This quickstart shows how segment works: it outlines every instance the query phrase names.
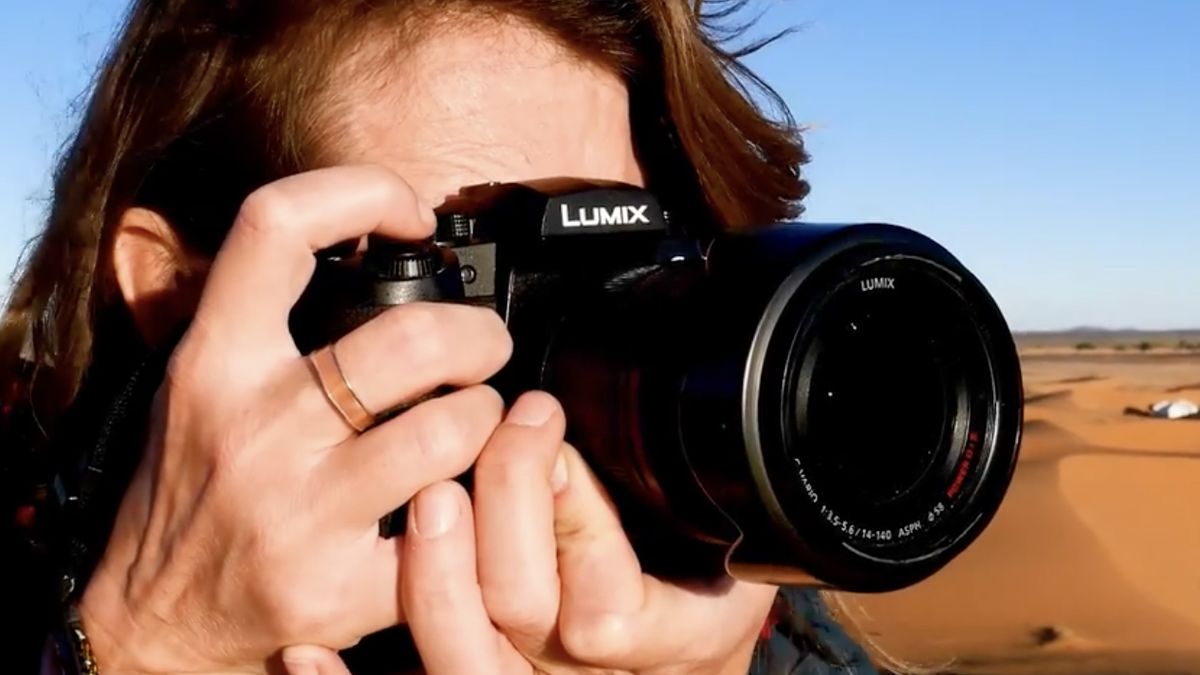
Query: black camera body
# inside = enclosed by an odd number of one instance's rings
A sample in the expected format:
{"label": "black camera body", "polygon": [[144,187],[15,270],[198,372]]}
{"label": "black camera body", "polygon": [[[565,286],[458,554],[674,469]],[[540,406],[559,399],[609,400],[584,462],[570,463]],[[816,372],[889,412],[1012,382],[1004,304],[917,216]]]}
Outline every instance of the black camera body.
{"label": "black camera body", "polygon": [[672,221],[653,194],[630,185],[560,179],[469,188],[440,209],[435,240],[416,244],[371,239],[364,251],[350,247],[323,252],[311,285],[292,313],[292,331],[302,352],[327,344],[391,306],[417,301],[464,302],[492,307],[504,318],[514,338],[514,356],[491,383],[509,400],[530,389],[548,390],[562,402],[568,419],[567,440],[578,448],[611,493],[646,569],[680,576],[728,576],[780,584],[808,584],[854,591],[889,591],[920,581],[945,565],[979,535],[1003,499],[1017,459],[1022,415],[1020,369],[1013,341],[1001,314],[982,285],[944,248],[912,230],[885,224],[780,223],[700,240]]}

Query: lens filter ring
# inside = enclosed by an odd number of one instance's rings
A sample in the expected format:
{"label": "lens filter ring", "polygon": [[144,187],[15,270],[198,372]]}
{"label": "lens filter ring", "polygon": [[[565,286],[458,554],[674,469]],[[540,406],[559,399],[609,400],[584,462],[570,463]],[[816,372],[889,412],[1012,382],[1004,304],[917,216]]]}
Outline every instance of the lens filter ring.
{"label": "lens filter ring", "polygon": [[752,360],[751,379],[757,377],[756,396],[747,397],[746,416],[753,416],[754,452],[760,452],[768,511],[776,517],[777,533],[791,539],[809,571],[841,588],[872,590],[903,586],[941,567],[977,536],[998,507],[1015,463],[1020,421],[1019,371],[1007,329],[983,287],[943,249],[898,227],[889,240],[848,238],[805,266],[780,291],[768,312],[771,330],[759,334],[759,361]]}

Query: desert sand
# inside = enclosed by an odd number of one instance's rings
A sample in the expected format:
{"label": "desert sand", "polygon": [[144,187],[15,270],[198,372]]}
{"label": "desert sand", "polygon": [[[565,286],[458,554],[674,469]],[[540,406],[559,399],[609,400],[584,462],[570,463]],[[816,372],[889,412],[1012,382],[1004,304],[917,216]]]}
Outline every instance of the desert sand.
{"label": "desert sand", "polygon": [[1187,398],[1200,403],[1200,354],[1079,354],[1058,350],[1030,350],[1022,355],[1027,404],[1023,451],[1008,498],[990,526],[970,549],[929,580],[899,592],[875,595],[835,595],[832,600],[856,635],[904,666],[898,672],[964,673],[1200,673],[1200,420],[1169,421],[1126,414],[1126,408],[1142,409],[1164,398]]}

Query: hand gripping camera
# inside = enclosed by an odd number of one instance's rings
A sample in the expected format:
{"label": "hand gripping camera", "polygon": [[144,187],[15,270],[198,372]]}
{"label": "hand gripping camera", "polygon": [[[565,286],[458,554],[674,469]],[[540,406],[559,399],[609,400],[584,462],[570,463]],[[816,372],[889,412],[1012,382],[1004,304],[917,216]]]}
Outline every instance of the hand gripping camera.
{"label": "hand gripping camera", "polygon": [[566,409],[568,441],[578,448],[610,492],[640,558],[649,570],[684,576],[719,574],[777,584],[807,584],[860,592],[893,590],[915,583],[940,569],[980,534],[1003,500],[1018,454],[1022,416],[1022,385],[1016,347],[1002,315],[982,284],[943,247],[916,232],[895,225],[782,223],[700,239],[687,236],[649,192],[624,184],[553,180],[471,187],[440,209],[435,241],[416,244],[374,239],[362,250],[331,250],[321,255],[313,281],[292,315],[292,331],[303,351],[328,343],[391,306],[416,301],[464,302],[491,306],[505,319],[514,339],[514,355],[491,383],[510,401],[523,391],[538,388],[554,394]]}

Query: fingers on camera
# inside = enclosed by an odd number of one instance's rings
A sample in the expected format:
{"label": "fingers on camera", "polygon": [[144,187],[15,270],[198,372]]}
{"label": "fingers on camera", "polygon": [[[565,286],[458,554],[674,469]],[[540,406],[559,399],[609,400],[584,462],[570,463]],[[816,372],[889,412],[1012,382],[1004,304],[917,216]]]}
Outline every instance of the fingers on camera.
{"label": "fingers on camera", "polygon": [[557,617],[560,598],[554,522],[555,515],[554,476],[556,461],[560,456],[565,423],[559,404],[549,394],[531,391],[518,399],[505,421],[493,434],[475,467],[473,500],[475,509],[480,580],[489,616],[513,639],[538,647],[551,633]]}
{"label": "fingers on camera", "polygon": [[314,265],[313,253],[338,243],[376,233],[399,239],[420,239],[430,235],[434,225],[431,211],[421,205],[411,187],[395,173],[378,166],[351,166],[316,170],[278,180],[252,193],[244,202],[212,267],[197,312],[197,319],[221,332],[231,344],[269,340],[282,344],[287,338],[287,315],[309,281]]}
{"label": "fingers on camera", "polygon": [[376,427],[354,440],[330,451],[327,469],[321,472],[327,476],[329,493],[339,513],[369,525],[406,503],[424,486],[461,476],[472,465],[503,415],[503,401],[497,392],[486,385],[476,385],[431,399]]}
{"label": "fingers on camera", "polygon": [[493,310],[451,303],[417,302],[390,308],[340,339],[335,349],[343,374],[364,406],[374,414],[380,414],[444,386],[467,386],[484,381],[499,371],[511,354],[512,344],[511,338],[500,316]]}
{"label": "fingers on camera", "polygon": [[431,675],[449,675],[458,673],[499,674],[506,671],[502,651],[503,642],[487,614],[477,576],[475,542],[471,503],[464,487],[454,483],[439,483],[422,490],[411,505],[400,578],[402,602],[409,627],[422,658],[423,667]]}

